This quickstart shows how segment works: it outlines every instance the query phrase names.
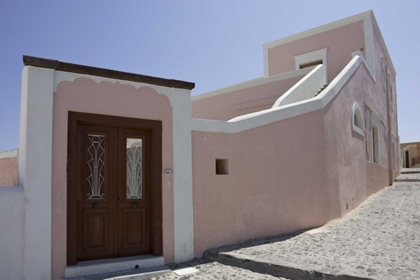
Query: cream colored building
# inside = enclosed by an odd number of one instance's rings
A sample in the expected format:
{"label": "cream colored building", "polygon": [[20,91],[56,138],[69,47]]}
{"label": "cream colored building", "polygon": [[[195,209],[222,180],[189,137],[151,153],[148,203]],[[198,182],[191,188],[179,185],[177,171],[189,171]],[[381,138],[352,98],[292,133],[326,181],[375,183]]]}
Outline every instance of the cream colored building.
{"label": "cream colored building", "polygon": [[420,167],[420,142],[413,142],[409,143],[401,143],[402,156],[403,160],[403,167],[405,168]]}

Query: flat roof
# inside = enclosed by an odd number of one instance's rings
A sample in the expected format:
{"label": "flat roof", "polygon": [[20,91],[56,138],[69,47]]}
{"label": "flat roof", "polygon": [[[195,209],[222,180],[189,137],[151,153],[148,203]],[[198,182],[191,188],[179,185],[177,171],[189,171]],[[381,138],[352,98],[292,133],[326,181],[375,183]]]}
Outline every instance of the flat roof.
{"label": "flat roof", "polygon": [[89,66],[69,63],[56,60],[42,58],[24,55],[23,58],[23,62],[25,66],[29,66],[52,69],[60,71],[104,77],[121,80],[124,80],[136,82],[156,85],[168,87],[178,88],[191,90],[195,87],[195,83],[178,80],[170,79],[163,78],[132,73],[108,69]]}

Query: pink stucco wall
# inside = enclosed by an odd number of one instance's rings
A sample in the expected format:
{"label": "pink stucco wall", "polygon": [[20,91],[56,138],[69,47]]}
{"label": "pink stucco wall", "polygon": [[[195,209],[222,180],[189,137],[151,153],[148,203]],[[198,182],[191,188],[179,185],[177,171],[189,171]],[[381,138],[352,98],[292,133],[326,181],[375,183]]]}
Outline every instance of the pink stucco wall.
{"label": "pink stucco wall", "polygon": [[[387,65],[387,69],[390,75],[390,80],[394,82],[394,87],[393,102],[390,102],[390,107],[391,125],[390,127],[395,139],[397,138],[398,132],[398,126],[397,109],[396,86],[396,74],[391,67]],[[381,43],[380,43],[378,31],[374,28],[374,46],[376,55],[375,60],[377,75],[378,82],[382,85],[381,66],[381,58],[386,56],[384,49]],[[383,94],[385,95],[385,90],[383,90]],[[390,92],[387,92],[388,97]]]}
{"label": "pink stucco wall", "polygon": [[[163,94],[158,94],[154,89],[147,87],[141,87],[137,89],[130,85],[125,85],[108,82],[97,83],[89,78],[78,78],[73,82],[65,81],[60,83],[54,96],[53,121],[52,200],[52,279],[61,279],[64,275],[64,270],[66,266],[66,206],[66,179],[67,157],[67,137],[68,111],[82,112],[144,119],[161,120],[163,128],[163,140],[162,163],[165,168],[173,168],[172,117],[172,109],[169,99]],[[173,262],[174,235],[173,207],[173,176],[162,176],[163,216],[163,250],[166,264]]]}
{"label": "pink stucco wall", "polygon": [[367,185],[367,194],[368,196],[377,192],[381,190],[389,184],[388,169],[377,164],[370,162],[366,162]]}
{"label": "pink stucco wall", "polygon": [[[272,235],[322,225],[332,216],[338,217],[337,208],[329,203],[329,198],[338,196],[336,189],[330,189],[326,187],[325,151],[323,129],[323,111],[318,111],[235,134],[213,133],[193,131],[192,137],[193,155],[193,176],[195,255],[199,258],[205,249],[250,238]],[[228,159],[229,175],[215,175],[215,159]]]}
{"label": "pink stucco wall", "polygon": [[[327,221],[341,216],[354,209],[370,195],[389,185],[388,153],[385,149],[384,126],[387,120],[386,99],[380,80],[380,70],[376,72],[376,82],[372,80],[365,65],[361,64],[346,84],[333,100],[323,109],[235,134],[193,132],[193,163],[195,254],[198,258],[206,249],[228,243],[237,242],[245,239],[271,235],[319,225]],[[380,122],[379,132],[380,164],[374,164],[366,160],[366,140],[370,138],[370,116],[365,116],[367,120],[365,137],[352,130],[352,109],[355,102],[377,114]],[[215,175],[215,159],[229,159],[229,175]]]}
{"label": "pink stucco wall", "polygon": [[269,74],[270,76],[289,71],[295,70],[295,63],[294,56],[328,47],[327,54],[328,76],[328,81],[331,81],[344,67],[351,60],[351,53],[365,47],[364,44],[363,20],[355,23],[340,27],[318,34],[307,37],[284,44],[272,48],[268,50],[269,66]]}
{"label": "pink stucco wall", "polygon": [[16,157],[12,157],[8,158],[0,158],[0,187],[3,186],[17,186],[18,184],[18,158]]}
{"label": "pink stucco wall", "polygon": [[238,116],[271,108],[275,101],[303,77],[301,76],[251,87],[197,100],[192,100],[192,114],[193,118],[219,120],[228,120]]}

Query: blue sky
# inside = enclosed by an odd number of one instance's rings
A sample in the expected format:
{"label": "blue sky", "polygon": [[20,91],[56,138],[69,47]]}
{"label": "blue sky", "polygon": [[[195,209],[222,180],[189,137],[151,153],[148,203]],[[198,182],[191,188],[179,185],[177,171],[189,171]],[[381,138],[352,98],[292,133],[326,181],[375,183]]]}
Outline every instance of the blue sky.
{"label": "blue sky", "polygon": [[420,111],[420,91],[417,83],[420,79],[420,20],[418,16],[420,1],[385,1],[381,0],[347,1],[323,1],[213,0],[209,1],[193,0],[162,1],[156,0],[128,1],[15,1],[0,1],[0,151],[18,147],[20,104],[20,84],[22,65],[22,54],[31,55],[69,62],[195,82],[194,95],[263,75],[263,61],[262,44],[323,24],[372,9],[377,19],[397,72],[397,85],[399,120],[399,132],[402,142],[420,141],[420,126],[417,119]]}

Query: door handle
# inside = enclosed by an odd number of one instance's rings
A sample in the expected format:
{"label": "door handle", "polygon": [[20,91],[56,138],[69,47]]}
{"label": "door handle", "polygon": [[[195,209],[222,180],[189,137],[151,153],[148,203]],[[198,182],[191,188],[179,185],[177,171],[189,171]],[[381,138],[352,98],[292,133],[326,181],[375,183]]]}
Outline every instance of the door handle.
{"label": "door handle", "polygon": [[138,206],[136,202],[133,202],[132,204],[132,208],[137,208]]}
{"label": "door handle", "polygon": [[99,209],[99,204],[95,203],[93,203],[92,208],[95,209]]}

